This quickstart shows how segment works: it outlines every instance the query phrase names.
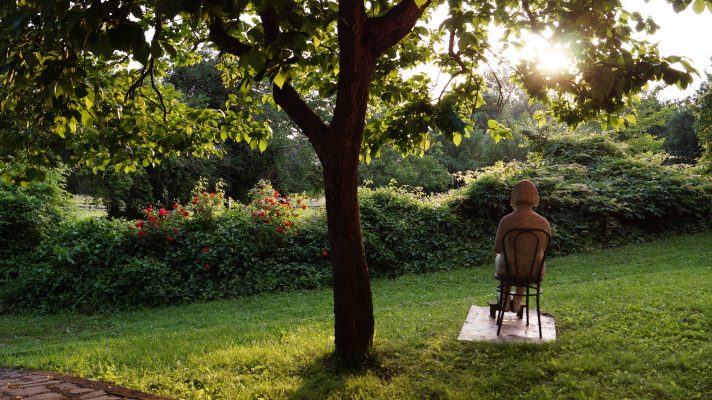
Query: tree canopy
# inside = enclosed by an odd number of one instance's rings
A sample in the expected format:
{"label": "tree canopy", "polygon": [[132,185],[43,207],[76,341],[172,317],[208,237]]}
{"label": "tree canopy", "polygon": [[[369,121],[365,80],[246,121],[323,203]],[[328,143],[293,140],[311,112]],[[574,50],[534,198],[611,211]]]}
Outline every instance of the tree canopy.
{"label": "tree canopy", "polygon": [[[638,13],[626,12],[618,1],[414,1],[339,2],[335,1],[177,1],[10,1],[0,8],[2,49],[0,64],[3,98],[0,107],[3,129],[2,161],[17,160],[18,150],[25,149],[23,160],[31,164],[52,164],[58,155],[64,162],[82,162],[101,169],[112,163],[128,171],[137,163],[149,164],[160,160],[159,153],[184,152],[207,154],[216,150],[210,145],[222,136],[246,140],[263,149],[270,132],[239,111],[260,112],[259,103],[275,101],[269,96],[251,98],[249,89],[270,80],[276,85],[279,102],[299,124],[325,124],[328,119],[315,118],[298,94],[316,93],[325,98],[337,94],[340,55],[337,27],[338,14],[348,8],[364,17],[363,40],[378,55],[372,77],[363,156],[369,159],[384,143],[393,143],[405,152],[423,152],[429,145],[430,132],[442,132],[457,141],[467,131],[471,112],[483,104],[485,84],[480,66],[505,62],[489,38],[488,27],[493,24],[504,27],[503,46],[524,46],[522,31],[543,34],[568,49],[579,67],[573,72],[547,73],[537,68],[534,60],[524,60],[512,66],[514,78],[536,99],[550,106],[552,114],[571,125],[598,116],[615,126],[625,123],[621,112],[632,95],[651,79],[687,86],[692,69],[683,57],[662,57],[651,43],[634,39],[634,31],[654,32],[658,25]],[[168,65],[179,65],[199,61],[201,44],[220,50],[226,84],[240,89],[241,96],[231,98],[232,110],[219,114],[208,108],[190,108],[178,101],[176,94],[162,84],[161,78]],[[423,63],[433,63],[444,76],[455,77],[444,93],[434,93],[427,75],[402,73]],[[445,2],[449,16],[437,27],[415,22]],[[502,126],[493,122],[489,125],[494,135],[506,135]],[[695,1],[693,5],[698,12],[712,2]],[[676,11],[685,8],[690,2],[674,1]]]}

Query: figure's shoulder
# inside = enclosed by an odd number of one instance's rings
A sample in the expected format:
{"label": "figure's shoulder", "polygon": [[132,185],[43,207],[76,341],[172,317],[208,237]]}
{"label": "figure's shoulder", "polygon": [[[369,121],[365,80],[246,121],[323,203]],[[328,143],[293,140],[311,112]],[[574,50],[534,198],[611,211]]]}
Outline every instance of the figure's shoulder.
{"label": "figure's shoulder", "polygon": [[499,225],[500,227],[507,226],[515,219],[514,211],[504,216],[500,219]]}
{"label": "figure's shoulder", "polygon": [[545,229],[546,230],[551,234],[551,230],[549,221],[544,217],[537,213],[534,213],[536,219],[541,228]]}

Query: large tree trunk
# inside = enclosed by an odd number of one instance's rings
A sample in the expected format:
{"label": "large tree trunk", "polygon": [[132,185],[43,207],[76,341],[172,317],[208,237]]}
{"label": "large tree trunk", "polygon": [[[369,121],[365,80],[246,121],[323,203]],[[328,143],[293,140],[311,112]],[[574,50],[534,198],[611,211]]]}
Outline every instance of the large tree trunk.
{"label": "large tree trunk", "polygon": [[371,346],[374,332],[374,322],[369,275],[363,246],[357,190],[358,164],[358,147],[346,144],[339,152],[332,152],[334,156],[323,160],[329,240],[331,245],[331,259],[333,280],[336,354],[346,363],[360,362]]}
{"label": "large tree trunk", "polygon": [[[291,85],[285,84],[281,87],[273,86],[275,101],[283,107],[293,121],[299,126],[315,148],[324,169],[325,191],[334,291],[335,343],[337,355],[346,363],[361,362],[372,345],[374,322],[369,276],[363,245],[357,191],[359,154],[364,130],[370,84],[377,57],[404,37],[412,28],[424,9],[409,0],[403,0],[391,9],[385,16],[368,20],[362,0],[340,0],[338,26],[339,50],[339,73],[336,101],[332,120],[328,126],[308,107]],[[268,11],[262,17],[267,35],[275,36],[279,29]],[[216,39],[220,39],[221,27],[216,25],[211,31]]]}

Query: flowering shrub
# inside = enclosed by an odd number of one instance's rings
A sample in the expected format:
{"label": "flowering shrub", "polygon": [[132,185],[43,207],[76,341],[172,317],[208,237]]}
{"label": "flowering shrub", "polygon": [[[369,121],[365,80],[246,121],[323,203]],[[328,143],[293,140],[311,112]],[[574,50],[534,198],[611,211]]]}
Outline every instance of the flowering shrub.
{"label": "flowering shrub", "polygon": [[136,228],[138,237],[152,236],[153,237],[164,237],[166,241],[170,242],[174,241],[181,233],[182,222],[190,216],[190,213],[186,207],[174,202],[172,208],[168,210],[164,208],[154,209],[150,204],[143,212],[147,220],[138,219],[135,224],[128,227],[132,229]]}
{"label": "flowering shrub", "polygon": [[308,208],[307,201],[302,195],[296,199],[291,199],[287,196],[282,196],[279,192],[274,189],[268,181],[260,180],[257,185],[250,193],[252,201],[248,206],[250,214],[255,222],[259,224],[266,224],[274,227],[275,232],[279,234],[284,234],[292,228],[296,219],[300,216],[299,210],[305,210]]}
{"label": "flowering shrub", "polygon": [[221,180],[216,183],[214,192],[208,192],[206,189],[207,183],[205,179],[201,177],[198,181],[193,191],[193,195],[189,207],[194,213],[196,218],[201,219],[212,219],[218,214],[223,211],[225,207],[224,182]]}

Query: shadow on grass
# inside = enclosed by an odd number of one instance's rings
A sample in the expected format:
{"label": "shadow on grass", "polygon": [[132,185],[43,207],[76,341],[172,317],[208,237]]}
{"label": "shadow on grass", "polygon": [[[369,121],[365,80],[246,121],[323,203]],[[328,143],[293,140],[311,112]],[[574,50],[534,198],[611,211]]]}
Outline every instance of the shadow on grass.
{"label": "shadow on grass", "polygon": [[[397,375],[401,372],[392,361],[396,358],[392,352],[380,350],[382,351],[373,351],[360,365],[343,365],[333,353],[326,354],[318,358],[299,373],[302,378],[302,386],[288,398],[296,400],[329,398],[338,393],[345,398],[363,398],[367,395],[368,389],[362,385],[364,380],[375,380],[379,386],[385,386]],[[363,381],[358,384],[350,386],[349,381]],[[356,393],[351,392],[355,389]]]}

